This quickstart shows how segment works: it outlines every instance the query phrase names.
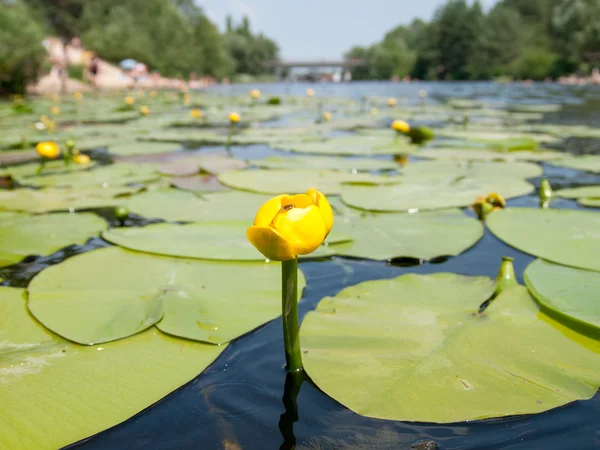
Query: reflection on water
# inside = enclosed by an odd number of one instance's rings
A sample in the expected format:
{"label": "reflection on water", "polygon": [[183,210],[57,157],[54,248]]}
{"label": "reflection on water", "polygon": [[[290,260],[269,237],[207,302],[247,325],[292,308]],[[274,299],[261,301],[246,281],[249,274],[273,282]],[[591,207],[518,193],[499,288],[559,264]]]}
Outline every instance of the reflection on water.
{"label": "reflection on water", "polygon": [[[166,398],[122,424],[70,447],[88,450],[205,449],[257,450],[270,449],[425,449],[590,449],[600,446],[600,395],[537,415],[444,425],[375,420],[357,415],[327,396],[308,380],[286,373],[281,337],[281,320],[277,319],[232,343],[204,373]],[[544,122],[600,126],[600,88],[567,87],[539,84],[528,86],[485,83],[355,83],[349,84],[314,85],[317,95],[348,96],[358,99],[365,95],[405,98],[406,103],[418,104],[420,88],[428,90],[427,102],[440,101],[449,97],[475,98],[500,106],[517,103],[555,103],[568,105],[563,111],[545,114]],[[301,318],[325,296],[333,296],[345,287],[367,280],[392,278],[407,273],[425,274],[442,272],[495,277],[501,255],[513,257],[519,283],[524,269],[534,258],[506,245],[487,231],[475,247],[458,256],[431,261],[399,260],[392,263],[337,258],[299,263],[307,278],[307,284],[300,307]],[[80,247],[70,247],[48,257],[30,258],[17,265],[0,270],[0,275],[9,285],[24,286],[40,270],[73,255],[109,244],[97,238]],[[543,164],[544,174],[558,188],[600,183],[600,176]],[[275,155],[284,157],[289,154],[259,146],[233,147],[234,156],[251,159]],[[258,86],[264,95],[303,94],[307,85],[275,84]],[[599,152],[598,140],[572,140],[565,145],[576,153]],[[510,200],[508,206],[538,207],[539,200],[534,194]],[[223,93],[245,93],[256,86],[241,85],[214,88]],[[556,198],[552,207],[581,209],[574,200]],[[144,226],[143,218],[129,217],[127,225]],[[113,224],[115,219],[104,212],[104,216]],[[208,151],[203,148],[188,151]],[[539,186],[539,178],[532,181]]]}

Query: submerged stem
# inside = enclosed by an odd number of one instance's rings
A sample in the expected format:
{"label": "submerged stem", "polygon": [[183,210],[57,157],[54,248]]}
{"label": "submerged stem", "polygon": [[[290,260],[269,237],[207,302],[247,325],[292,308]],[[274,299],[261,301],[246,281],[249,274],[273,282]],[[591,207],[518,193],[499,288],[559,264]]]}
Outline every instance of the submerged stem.
{"label": "submerged stem", "polygon": [[226,142],[226,150],[228,154],[228,156],[232,157],[231,148],[230,150],[232,135],[233,137],[235,125],[232,123],[230,126],[229,131]]}
{"label": "submerged stem", "polygon": [[283,333],[287,370],[293,372],[302,370],[302,363],[300,345],[298,319],[298,284],[297,280],[298,274],[298,260],[295,258],[291,260],[282,261],[282,307]]}

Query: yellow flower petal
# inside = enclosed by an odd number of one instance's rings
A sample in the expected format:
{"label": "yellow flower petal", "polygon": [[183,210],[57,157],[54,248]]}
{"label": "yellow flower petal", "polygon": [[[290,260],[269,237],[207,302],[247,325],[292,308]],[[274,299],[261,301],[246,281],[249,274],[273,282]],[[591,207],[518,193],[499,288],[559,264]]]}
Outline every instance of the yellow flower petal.
{"label": "yellow flower petal", "polygon": [[263,227],[268,227],[272,223],[274,218],[278,214],[281,209],[282,199],[291,196],[285,195],[280,195],[269,200],[262,205],[256,215],[254,222],[254,226]]}
{"label": "yellow flower petal", "polygon": [[283,238],[275,229],[269,227],[253,226],[248,228],[246,233],[248,241],[251,243],[267,258],[274,261],[282,261],[294,259],[297,256],[294,252],[290,243]]}
{"label": "yellow flower petal", "polygon": [[332,209],[327,199],[321,192],[316,189],[312,188],[306,194],[312,198],[314,203],[319,209],[324,222],[326,228],[326,232],[325,236],[326,238],[333,226],[334,222],[334,217]]}
{"label": "yellow flower petal", "polygon": [[292,207],[288,210],[283,209],[274,219],[271,227],[277,230],[279,235],[285,239],[291,246],[295,254],[300,255],[308,254],[316,250],[322,243],[326,235],[326,226],[320,211],[316,205],[312,205],[305,208]]}
{"label": "yellow flower petal", "polygon": [[36,150],[39,155],[45,158],[50,159],[54,159],[58,157],[60,152],[59,146],[55,142],[51,141],[47,141],[45,142],[41,142],[36,145]]}

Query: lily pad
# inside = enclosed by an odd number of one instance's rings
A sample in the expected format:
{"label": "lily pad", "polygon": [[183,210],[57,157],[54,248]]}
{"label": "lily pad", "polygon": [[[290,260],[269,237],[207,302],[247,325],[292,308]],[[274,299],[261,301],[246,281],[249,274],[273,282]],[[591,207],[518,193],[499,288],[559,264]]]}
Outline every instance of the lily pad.
{"label": "lily pad", "polygon": [[25,216],[8,221],[0,221],[0,267],[18,262],[28,255],[48,255],[70,245],[82,245],[90,238],[96,236],[107,228],[106,221],[91,213],[72,214],[66,213],[59,213],[37,216]]}
{"label": "lily pad", "polygon": [[122,186],[100,188],[81,188],[77,189],[61,188],[48,188],[41,190],[26,189],[0,190],[0,209],[37,213],[62,210],[77,210],[89,208],[116,206],[124,202],[123,196],[138,192],[141,188]]}
{"label": "lily pad", "polygon": [[492,233],[509,245],[522,251],[547,260],[561,264],[579,268],[600,271],[600,232],[600,216],[596,212],[575,210],[516,208],[509,208],[489,215],[486,223]]}
{"label": "lily pad", "polygon": [[409,176],[420,177],[445,176],[450,175],[476,177],[513,177],[526,179],[541,176],[543,172],[542,168],[537,164],[525,162],[484,162],[464,161],[460,162],[452,161],[428,161],[405,165],[401,171],[402,175]]}
{"label": "lily pad", "polygon": [[341,194],[342,189],[341,184],[347,182],[374,183],[375,184],[399,182],[398,178],[365,174],[356,174],[327,170],[300,169],[296,170],[240,170],[224,172],[218,176],[220,182],[232,188],[267,194],[275,194],[304,192],[311,188],[316,188],[327,195]]}
{"label": "lily pad", "polygon": [[600,342],[578,334],[543,315],[524,287],[516,286],[503,292],[481,315],[478,310],[494,291],[496,282],[486,277],[469,277],[446,273],[430,275],[409,274],[390,280],[367,281],[345,289],[334,297],[326,297],[304,319],[301,330],[304,367],[311,379],[323,391],[358,414],[381,419],[446,423],[542,412],[574,401],[593,397],[600,384]]}
{"label": "lily pad", "polygon": [[582,206],[591,207],[600,207],[600,198],[583,198],[578,200],[578,203],[582,205]]}
{"label": "lily pad", "polygon": [[164,153],[176,151],[180,149],[180,146],[174,144],[158,142],[149,142],[131,141],[129,142],[121,142],[109,145],[108,150],[111,154],[122,156],[126,156],[147,154]]}
{"label": "lily pad", "polygon": [[[30,312],[46,327],[69,340],[85,344],[100,343],[126,337],[150,326],[158,320],[157,327],[168,334],[214,344],[222,344],[238,337],[277,317],[280,313],[280,264],[215,262],[158,256],[110,247],[81,254],[44,270],[32,280],[28,289]],[[300,290],[305,283],[301,280]]]}
{"label": "lily pad", "polygon": [[600,185],[594,186],[585,186],[573,188],[562,189],[555,191],[555,195],[559,197],[577,199],[586,197],[591,198],[600,198]]}
{"label": "lily pad", "polygon": [[237,220],[252,223],[257,212],[261,205],[272,197],[236,191],[200,195],[176,189],[159,189],[134,196],[126,200],[124,204],[132,213],[148,218],[156,218],[168,221],[203,222],[208,221]]}
{"label": "lily pad", "polygon": [[578,269],[548,262],[543,260],[536,260],[527,267],[524,274],[525,283],[533,296],[540,304],[544,311],[560,320],[564,320],[579,331],[590,334],[597,339],[600,338],[600,273],[592,271]]}
{"label": "lily pad", "polygon": [[449,148],[427,148],[419,151],[417,155],[419,158],[432,159],[446,159],[467,160],[490,161],[548,161],[563,158],[564,153],[547,150],[529,151],[519,151],[503,152],[485,149],[471,149]]}
{"label": "lily pad", "polygon": [[120,423],[145,409],[195,377],[213,362],[226,347],[204,344],[169,336],[155,329],[148,330],[129,339],[100,346],[85,347],[67,341],[48,331],[31,318],[25,304],[25,292],[21,289],[2,287],[0,291],[0,402],[0,448],[16,448],[24,450],[59,448],[90,436]]}
{"label": "lily pad", "polygon": [[[180,225],[167,223],[131,228],[122,227],[109,230],[103,233],[103,239],[125,248],[156,254],[200,259],[246,261],[265,261],[264,256],[246,239],[246,230],[251,222],[223,221],[221,222],[209,222]],[[350,238],[342,236],[336,238],[335,234],[328,238],[328,245],[307,256],[312,258],[334,255],[338,242],[348,242]]]}
{"label": "lily pad", "polygon": [[302,156],[300,157],[269,157],[264,159],[248,161],[251,165],[263,168],[272,169],[302,169],[333,170],[350,172],[363,171],[397,170],[399,165],[390,160],[361,158],[326,157],[316,156]]}
{"label": "lily pad", "polygon": [[584,155],[580,156],[574,156],[555,161],[552,161],[552,164],[556,166],[585,171],[596,173],[600,173],[600,155]]}
{"label": "lily pad", "polygon": [[169,181],[171,185],[177,188],[200,193],[228,191],[231,189],[221,184],[215,176],[209,175],[195,175],[197,176],[175,177],[170,179]]}
{"label": "lily pad", "polygon": [[352,238],[351,241],[337,245],[330,245],[329,249],[339,255],[379,260],[388,260],[402,257],[428,260],[441,256],[455,256],[474,245],[483,236],[483,227],[478,220],[467,217],[458,209],[424,212],[417,214],[367,214],[351,217],[336,215],[335,232]]}
{"label": "lily pad", "polygon": [[342,198],[345,203],[353,207],[367,210],[387,212],[415,211],[467,206],[474,203],[476,197],[492,192],[497,192],[505,198],[516,197],[530,193],[534,189],[532,185],[520,179],[512,177],[436,177],[420,179],[411,178],[400,184],[377,186],[345,184],[342,188]]}
{"label": "lily pad", "polygon": [[362,135],[334,138],[321,142],[296,142],[282,143],[277,145],[278,149],[292,152],[303,153],[327,155],[337,155],[341,156],[350,155],[366,156],[381,155],[394,155],[399,154],[406,155],[411,154],[417,151],[418,147],[409,143],[407,140],[403,139],[394,140],[394,134],[391,130],[388,136],[374,136]]}
{"label": "lily pad", "polygon": [[74,173],[66,174],[42,176],[18,177],[18,181],[24,184],[41,187],[96,187],[121,186],[129,184],[142,183],[146,183],[160,179],[160,175],[155,170],[155,166],[148,164],[138,164],[118,163],[111,165]]}

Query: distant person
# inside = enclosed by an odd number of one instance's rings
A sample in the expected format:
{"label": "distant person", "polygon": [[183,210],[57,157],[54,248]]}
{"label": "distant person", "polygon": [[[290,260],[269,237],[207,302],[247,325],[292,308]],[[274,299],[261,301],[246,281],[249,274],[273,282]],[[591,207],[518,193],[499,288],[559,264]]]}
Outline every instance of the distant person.
{"label": "distant person", "polygon": [[88,64],[88,69],[90,80],[95,90],[98,88],[98,78],[100,70],[100,60],[96,54],[93,51]]}

